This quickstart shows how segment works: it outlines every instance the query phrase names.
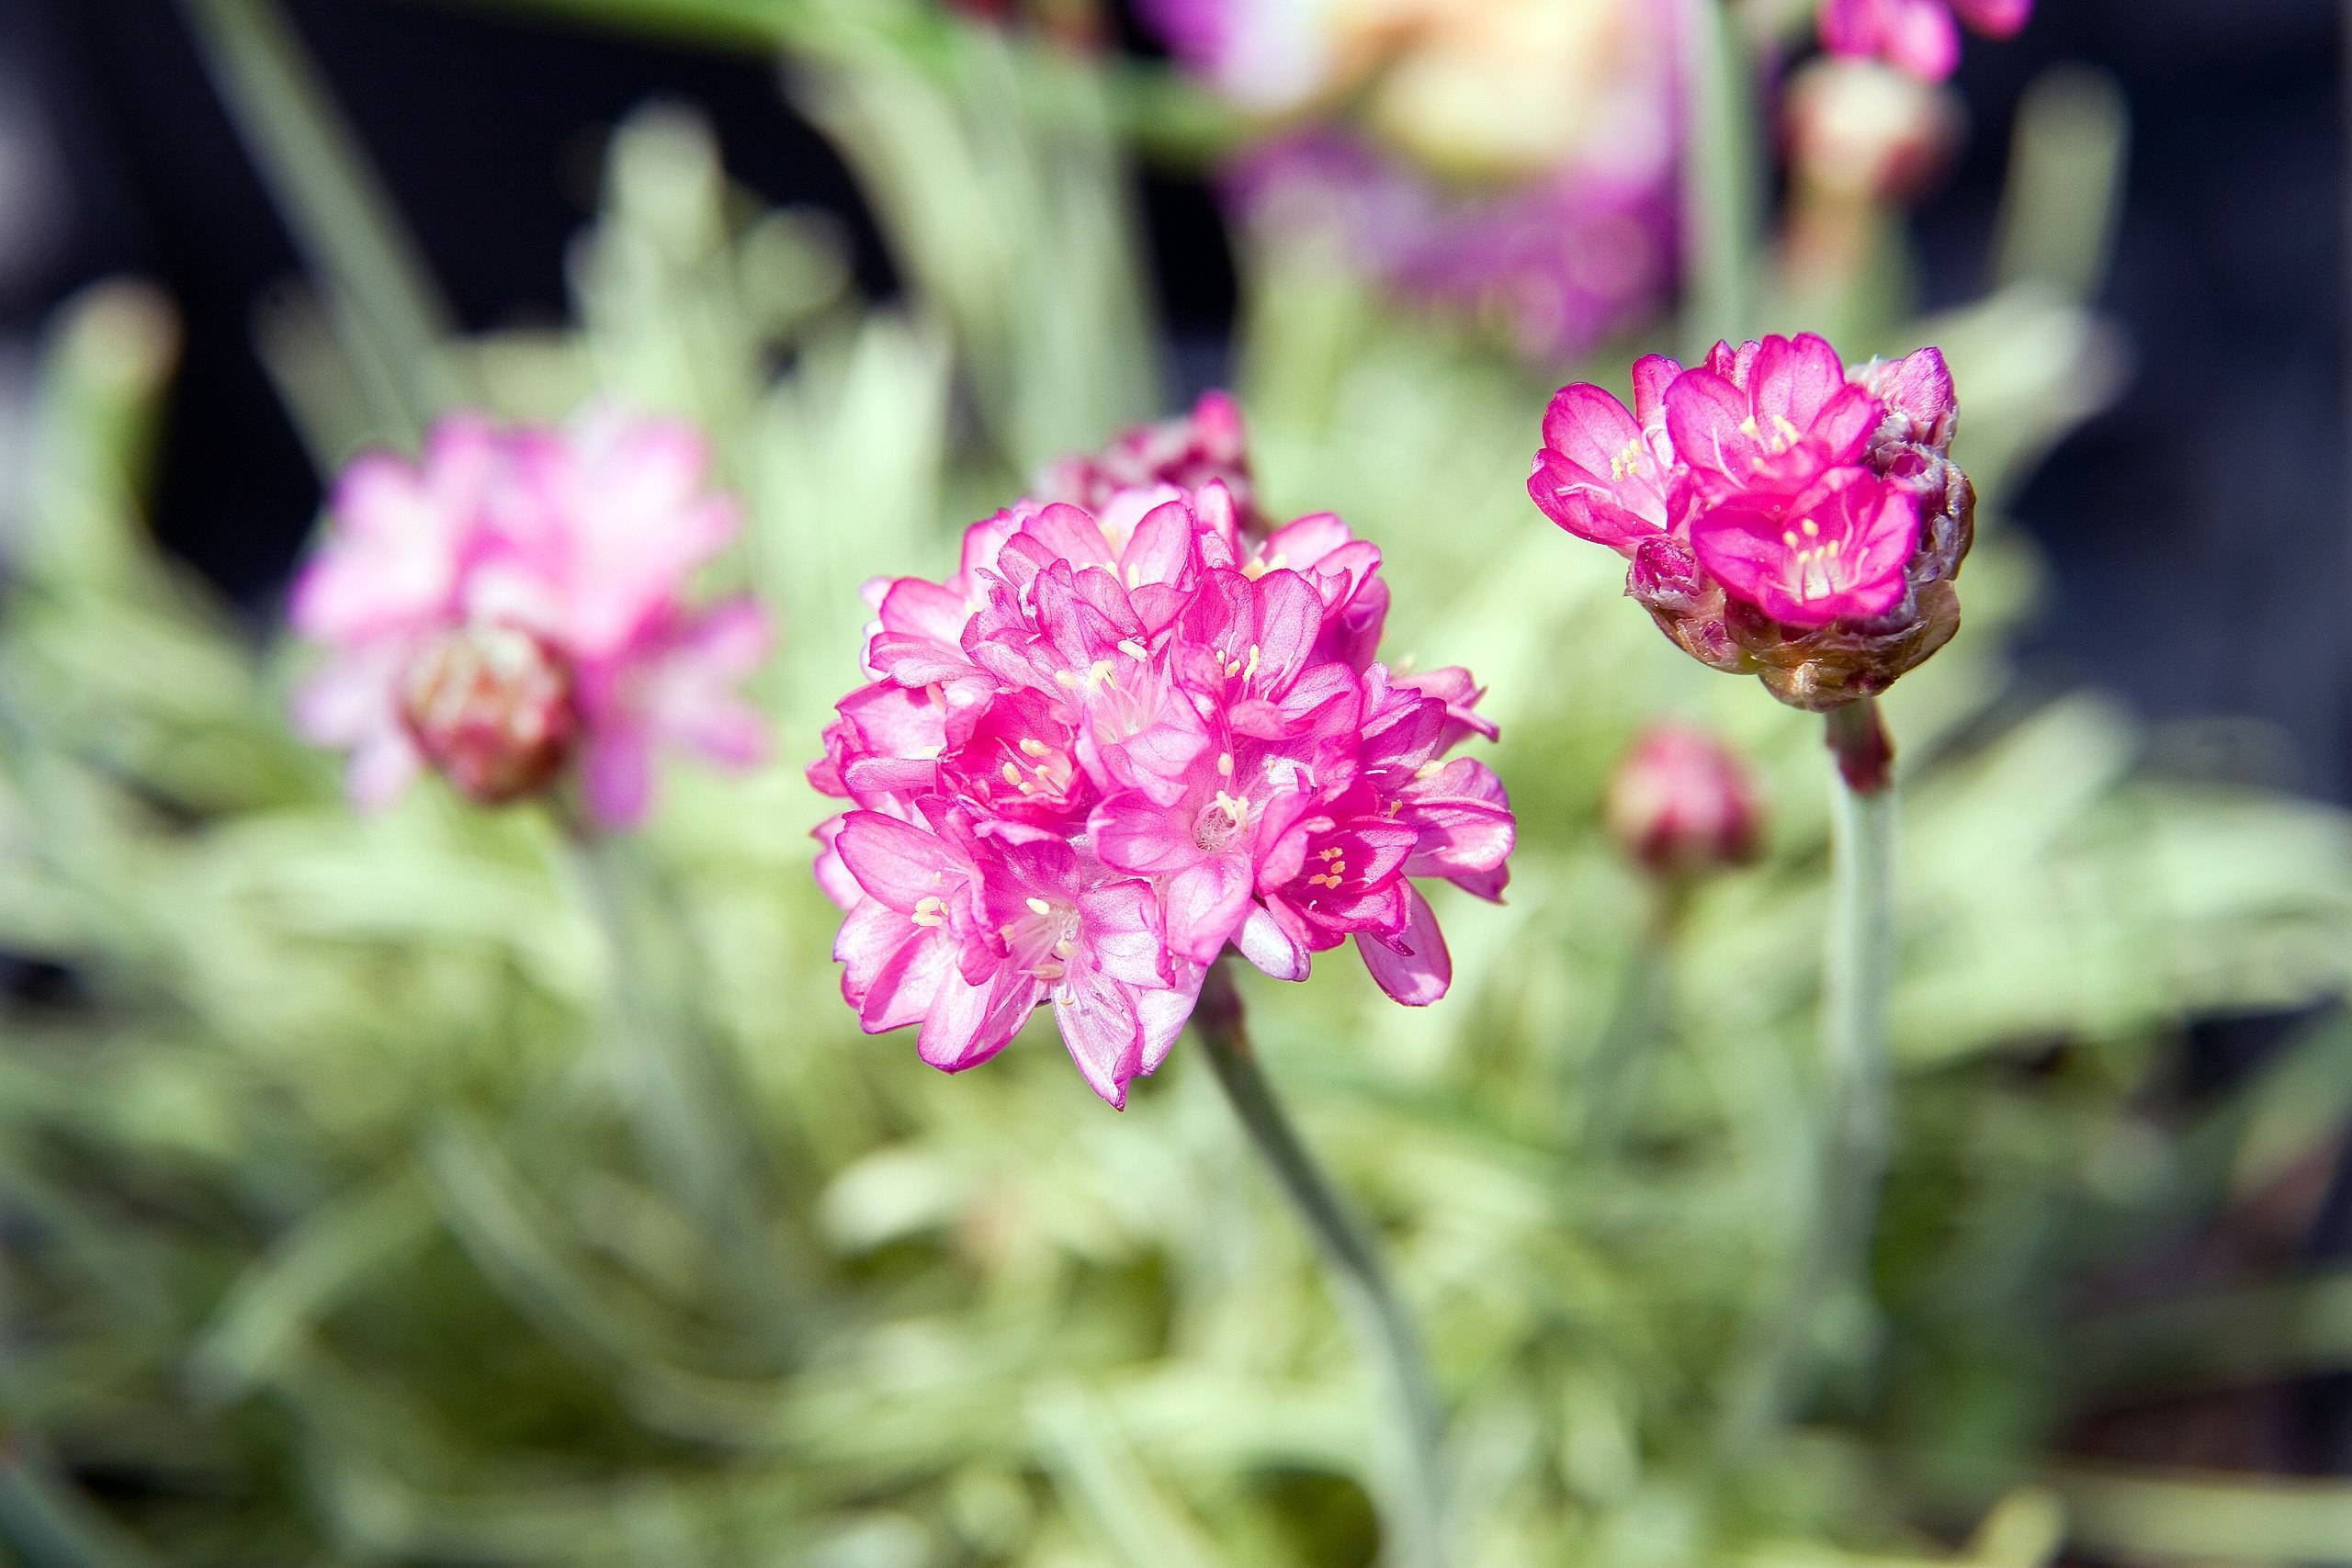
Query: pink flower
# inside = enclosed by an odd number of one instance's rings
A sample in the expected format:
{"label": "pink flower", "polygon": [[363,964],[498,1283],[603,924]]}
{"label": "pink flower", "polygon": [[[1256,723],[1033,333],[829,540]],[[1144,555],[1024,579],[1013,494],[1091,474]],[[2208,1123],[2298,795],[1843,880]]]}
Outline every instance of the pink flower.
{"label": "pink flower", "polygon": [[1973,536],[1973,491],[1949,456],[1958,417],[1951,376],[1936,349],[1848,370],[1826,340],[1807,334],[1713,348],[1704,365],[1689,369],[1653,355],[1634,366],[1634,409],[1593,385],[1564,387],[1550,403],[1528,483],[1532,500],[1563,529],[1628,557],[1628,591],[1680,648],[1714,669],[1759,674],[1781,699],[1806,707],[1831,707],[1879,689],[1932,653],[1958,626],[1952,582]]}
{"label": "pink flower", "polygon": [[864,660],[871,680],[842,702],[811,782],[855,807],[820,829],[819,881],[848,913],[838,947],[847,998],[871,1033],[917,1023],[923,1059],[953,1071],[992,1056],[1035,1008],[1048,1005],[1089,1086],[1116,1107],[1133,1077],[1155,1069],[1190,1013],[1206,967],[1230,946],[1279,978],[1305,978],[1313,955],[1352,938],[1377,982],[1409,1006],[1436,1001],[1447,989],[1451,961],[1415,877],[1442,877],[1482,897],[1499,897],[1516,830],[1500,782],[1480,762],[1445,753],[1492,727],[1476,715],[1476,685],[1459,669],[1397,678],[1374,658],[1388,600],[1376,550],[1327,513],[1301,518],[1261,537],[1243,529],[1225,479],[1192,474],[1199,487],[1111,488],[1101,515],[1067,503],[1023,504],[967,530],[962,570],[946,582],[898,579],[869,592],[878,610]]}
{"label": "pink flower", "polygon": [[1899,604],[1906,589],[1905,571],[1917,548],[1922,528],[1917,504],[1898,488],[1856,467],[1832,469],[1793,499],[1739,494],[1706,513],[1691,537],[1700,562],[1731,595],[1791,626],[1815,626],[1885,615]]}
{"label": "pink flower", "polygon": [[726,766],[749,766],[764,753],[764,723],[732,691],[766,657],[766,620],[747,599],[692,609],[682,597],[686,578],[729,543],[739,525],[733,503],[706,490],[707,457],[698,436],[677,423],[597,412],[562,430],[504,428],[470,414],[446,420],[430,434],[420,464],[376,454],[353,462],[332,498],[333,525],[294,586],[290,614],[295,629],[328,649],[325,664],[296,694],[296,718],[310,739],[350,751],[349,790],[363,807],[388,802],[423,765],[439,772],[469,798],[493,805],[538,793],[566,773],[577,773],[591,814],[610,828],[639,819],[650,793],[650,755],[657,744],[687,748]]}
{"label": "pink flower", "polygon": [[1214,389],[1201,395],[1188,416],[1129,429],[1099,452],[1065,457],[1046,466],[1036,477],[1036,494],[1042,501],[1065,502],[1098,514],[1108,531],[1134,525],[1143,510],[1123,518],[1116,514],[1121,506],[1170,500],[1170,491],[1195,499],[1212,481],[1223,484],[1238,512],[1254,519],[1253,495],[1246,433],[1238,407],[1227,393]]}
{"label": "pink flower", "polygon": [[1959,62],[1960,41],[1956,18],[1982,36],[2003,39],[2016,35],[2030,17],[2034,0],[1822,0],[1818,17],[1819,35],[1825,49],[1840,55],[1881,58],[1926,81],[1940,81],[1951,75]]}
{"label": "pink flower", "polygon": [[1647,728],[1620,765],[1609,784],[1605,813],[1612,836],[1631,859],[1656,876],[1682,878],[1747,863],[1758,851],[1763,818],[1756,782],[1743,761],[1705,730],[1681,724],[1661,723]]}
{"label": "pink flower", "polygon": [[1413,304],[1439,314],[1499,326],[1499,334],[1530,361],[1555,363],[1581,356],[1618,333],[1653,318],[1675,287],[1679,244],[1674,164],[1670,154],[1632,168],[1600,158],[1566,158],[1555,168],[1466,192],[1355,136],[1329,130],[1297,133],[1254,149],[1234,163],[1222,184],[1226,203],[1253,235],[1327,253]]}
{"label": "pink flower", "polygon": [[1666,393],[1666,424],[1675,454],[1690,467],[1690,479],[1708,500],[1716,502],[1734,495],[1792,494],[1858,457],[1883,414],[1883,404],[1865,388],[1849,383],[1838,355],[1826,340],[1809,333],[1792,339],[1774,336],[1734,349],[1719,343],[1703,366],[1676,376]]}

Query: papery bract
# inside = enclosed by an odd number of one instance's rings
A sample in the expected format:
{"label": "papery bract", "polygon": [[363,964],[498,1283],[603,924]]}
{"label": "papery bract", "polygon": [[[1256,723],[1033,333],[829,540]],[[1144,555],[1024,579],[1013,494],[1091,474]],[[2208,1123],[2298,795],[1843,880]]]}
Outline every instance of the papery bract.
{"label": "papery bract", "polygon": [[1451,968],[1433,913],[1409,878],[1442,877],[1483,897],[1499,897],[1516,830],[1500,782],[1480,762],[1444,754],[1469,736],[1493,734],[1466,671],[1396,677],[1375,657],[1389,600],[1377,550],[1327,513],[1264,531],[1234,501],[1249,469],[1231,404],[1212,394],[1177,437],[1163,426],[1048,469],[1101,508],[1025,502],[968,530],[960,572],[945,582],[899,579],[869,589],[876,612],[864,660],[870,682],[842,700],[811,782],[856,807],[820,828],[820,885],[849,911],[839,947],[846,996],[871,1032],[919,1023],[923,1058],[953,1071],[993,1055],[1035,1008],[1049,1005],[1081,1075],[1112,1105],[1162,1059],[1191,1010],[1205,968],[1230,946],[1279,978],[1304,978],[1316,953],[1354,938],[1371,974],[1399,1000],[1421,1006],[1443,995]]}
{"label": "papery bract", "polygon": [[374,454],[352,463],[331,498],[332,525],[296,583],[289,610],[295,630],[327,648],[328,659],[296,694],[296,718],[310,739],[350,751],[349,792],[360,805],[382,805],[426,763],[482,805],[523,798],[573,773],[591,813],[606,827],[628,826],[641,817],[650,792],[651,753],[660,745],[691,750],[724,766],[749,766],[764,752],[764,721],[733,690],[766,657],[766,619],[748,599],[693,607],[684,594],[687,578],[731,540],[739,523],[733,503],[707,488],[707,457],[699,437],[684,424],[594,411],[561,429],[503,427],[479,416],[458,415],[435,427],[419,464]]}

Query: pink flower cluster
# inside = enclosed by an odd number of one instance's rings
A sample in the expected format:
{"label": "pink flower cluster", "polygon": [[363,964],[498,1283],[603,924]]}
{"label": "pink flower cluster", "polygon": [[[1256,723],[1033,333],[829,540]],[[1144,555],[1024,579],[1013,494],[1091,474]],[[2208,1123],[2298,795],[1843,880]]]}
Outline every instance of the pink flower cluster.
{"label": "pink flower cluster", "polygon": [[1575,359],[1617,333],[1655,316],[1674,288],[1679,244],[1674,170],[1670,156],[1623,169],[1598,160],[1566,160],[1552,170],[1494,189],[1457,191],[1354,134],[1317,129],[1276,140],[1237,159],[1221,183],[1227,205],[1254,231],[1282,241],[1318,244],[1356,270],[1424,308],[1491,324],[1527,358],[1545,364]]}
{"label": "pink flower cluster", "polygon": [[356,458],[341,477],[331,502],[332,527],[294,586],[289,615],[296,630],[327,647],[327,660],[296,694],[296,721],[311,739],[349,751],[348,791],[363,807],[385,804],[427,766],[481,804],[499,804],[541,792],[575,769],[589,812],[608,828],[636,823],[650,799],[653,748],[676,745],[729,766],[750,766],[764,754],[764,723],[732,690],[766,656],[767,623],[747,598],[690,608],[683,593],[687,577],[730,542],[740,524],[734,503],[707,489],[707,457],[697,434],[677,423],[595,412],[563,429],[508,428],[474,414],[445,419],[431,434],[419,464],[381,453]]}
{"label": "pink flower cluster", "polygon": [[846,997],[870,1033],[917,1024],[922,1059],[951,1072],[988,1060],[1046,1002],[1087,1084],[1115,1108],[1134,1077],[1158,1067],[1193,1009],[1206,967],[1231,945],[1271,976],[1303,979],[1314,955],[1351,938],[1382,988],[1408,1006],[1437,1001],[1451,980],[1447,949],[1415,877],[1442,878],[1488,899],[1500,896],[1516,829],[1501,784],[1484,763],[1446,754],[1465,737],[1495,733],[1473,710],[1480,691],[1460,668],[1401,674],[1374,660],[1389,599],[1377,550],[1329,514],[1306,515],[1262,536],[1245,527],[1227,482],[1114,492],[1095,510],[1027,501],[968,528],[954,576],[875,582],[865,683],[843,700],[811,782],[853,807],[820,829],[819,880],[847,913],[836,948]]}
{"label": "pink flower cluster", "polygon": [[1849,373],[1826,340],[1810,334],[1715,347],[1697,368],[1649,355],[1633,366],[1634,409],[1596,385],[1570,385],[1552,399],[1528,484],[1532,499],[1563,529],[1629,558],[1628,590],[1683,649],[1716,669],[1760,674],[1781,700],[1808,708],[1830,708],[1881,689],[1931,653],[1958,627],[1953,580],[1973,538],[1973,490],[1948,456],[1958,416],[1953,384],[1939,351],[1926,347],[1896,362],[1873,361]]}
{"label": "pink flower cluster", "polygon": [[2031,17],[2034,0],[1822,0],[1817,19],[1821,43],[1831,52],[1847,56],[1881,58],[1924,81],[1943,81],[1956,69],[1960,53],[1959,21],[1984,37],[2007,39],[2020,31]]}

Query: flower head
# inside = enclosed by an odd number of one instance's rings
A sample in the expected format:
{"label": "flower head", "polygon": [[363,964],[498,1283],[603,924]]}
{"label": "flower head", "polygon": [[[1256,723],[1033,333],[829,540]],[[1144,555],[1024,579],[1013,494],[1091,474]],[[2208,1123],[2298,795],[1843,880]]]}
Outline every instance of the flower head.
{"label": "flower head", "polygon": [[[1325,513],[1271,531],[1243,525],[1225,479],[1162,473],[1150,490],[1110,489],[1096,510],[1025,502],[967,530],[960,571],[943,582],[906,578],[877,587],[865,684],[842,701],[811,781],[851,807],[820,829],[819,880],[847,912],[838,947],[846,997],[869,1032],[918,1024],[922,1058],[954,1071],[994,1055],[1037,1007],[1049,1006],[1080,1074],[1112,1105],[1162,1060],[1192,1009],[1206,967],[1230,946],[1279,978],[1304,979],[1314,955],[1353,939],[1374,977],[1397,1000],[1422,1006],[1444,994],[1451,963],[1417,878],[1447,879],[1485,898],[1500,896],[1516,829],[1500,783],[1482,762],[1446,755],[1470,734],[1492,734],[1465,671],[1399,675],[1374,657],[1388,601],[1376,549]],[[1231,405],[1216,400],[1210,423],[1226,427]]]}
{"label": "flower head", "polygon": [[1823,710],[1878,691],[1935,651],[1958,627],[1955,579],[1973,536],[1974,491],[1949,457],[1958,412],[1950,373],[1937,349],[1848,369],[1826,340],[1808,334],[1715,348],[1694,368],[1652,355],[1634,366],[1634,407],[1589,384],[1563,388],[1548,408],[1528,485],[1533,501],[1563,529],[1628,557],[1628,590],[1677,645],[1713,669],[1758,674],[1783,702]]}
{"label": "flower head", "polygon": [[1756,783],[1743,761],[1705,730],[1683,724],[1662,723],[1646,729],[1611,778],[1605,813],[1611,834],[1627,855],[1656,877],[1682,879],[1746,863],[1755,858],[1760,845],[1762,816]]}
{"label": "flower head", "polygon": [[296,583],[289,613],[296,630],[327,648],[326,662],[296,695],[297,720],[311,739],[350,751],[349,791],[363,806],[388,802],[422,766],[440,773],[469,799],[493,806],[537,794],[575,771],[589,809],[605,826],[627,826],[641,817],[650,792],[651,748],[672,743],[738,767],[756,761],[764,748],[763,723],[731,690],[765,656],[765,619],[748,600],[691,609],[683,596],[686,577],[729,542],[739,524],[732,503],[707,491],[702,443],[683,425],[595,412],[561,430],[503,427],[469,415],[436,426],[418,464],[380,454],[360,457],[344,473],[332,502],[333,525]]}
{"label": "flower head", "polygon": [[1817,20],[1821,42],[1832,54],[1880,58],[1925,81],[1940,81],[1950,76],[1959,62],[1959,22],[1985,38],[2007,39],[2020,31],[2030,17],[2035,0],[1822,0]]}
{"label": "flower head", "polygon": [[1792,73],[1787,84],[1783,118],[1792,175],[1807,192],[1842,201],[1895,201],[1919,195],[1948,164],[1962,136],[1962,113],[1952,91],[1875,61],[1843,58],[1817,59]]}
{"label": "flower head", "polygon": [[1530,358],[1551,362],[1580,355],[1655,310],[1673,286],[1678,247],[1677,158],[1681,120],[1673,6],[1648,0],[1147,0],[1140,9],[1182,64],[1279,130],[1248,149],[1225,170],[1226,202],[1253,233],[1289,247],[1316,249],[1405,300],[1497,328]]}

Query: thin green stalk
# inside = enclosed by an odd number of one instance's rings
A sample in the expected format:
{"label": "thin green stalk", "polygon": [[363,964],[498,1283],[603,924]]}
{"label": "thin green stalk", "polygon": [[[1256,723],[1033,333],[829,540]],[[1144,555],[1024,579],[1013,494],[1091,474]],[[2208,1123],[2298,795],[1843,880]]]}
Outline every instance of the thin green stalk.
{"label": "thin green stalk", "polygon": [[1240,1000],[1223,962],[1211,965],[1193,1020],[1216,1077],[1235,1113],[1325,1259],[1338,1297],[1358,1333],[1364,1353],[1379,1368],[1392,1402],[1392,1477],[1385,1506],[1390,1540],[1386,1559],[1396,1568],[1438,1568],[1445,1562],[1440,1448],[1442,1420],[1418,1335],[1371,1239],[1300,1139],[1261,1069],[1246,1032]]}
{"label": "thin green stalk", "polygon": [[1831,781],[1831,883],[1822,991],[1823,1112],[1814,1136],[1810,1202],[1784,1295],[1751,1337],[1729,1382],[1723,1436],[1725,1449],[1739,1452],[1781,1426],[1804,1390],[1824,1340],[1823,1323],[1858,1320],[1869,1301],[1868,1257],[1889,1145],[1888,1001],[1894,977],[1895,806],[1892,784],[1893,750],[1874,698],[1865,698],[1826,715],[1826,740],[1837,764]]}
{"label": "thin green stalk", "polygon": [[1741,339],[1753,329],[1764,179],[1758,150],[1763,147],[1746,41],[1727,0],[1680,0],[1683,80],[1689,104],[1681,187],[1686,243],[1686,347],[1696,355],[1719,338]]}
{"label": "thin green stalk", "polygon": [[1860,1284],[1889,1141],[1888,1007],[1894,969],[1894,904],[1895,805],[1890,775],[1892,750],[1875,699],[1866,697],[1827,716],[1827,739],[1838,763],[1831,784],[1832,882],[1823,991],[1823,1044],[1832,1107],[1825,1173],[1830,1260],[1838,1284]]}
{"label": "thin green stalk", "polygon": [[650,1173],[696,1223],[772,1329],[784,1330],[786,1315],[767,1311],[789,1302],[788,1276],[765,1224],[761,1197],[769,1178],[756,1134],[746,1119],[741,1086],[706,1030],[694,998],[699,985],[688,936],[676,909],[668,907],[635,844],[575,821],[567,824],[566,842],[574,880],[605,942],[612,1018],[604,1031],[607,1072]]}
{"label": "thin green stalk", "polygon": [[1660,879],[1651,890],[1652,907],[1622,965],[1616,994],[1588,1063],[1580,1064],[1571,1097],[1580,1099],[1581,1147],[1591,1160],[1606,1160],[1619,1150],[1668,1030],[1673,996],[1671,963],[1676,931],[1689,888],[1671,877]]}
{"label": "thin green stalk", "polygon": [[440,346],[452,333],[451,316],[352,131],[323,88],[294,32],[269,0],[182,0],[182,5],[223,102],[305,258],[334,300],[330,314],[346,330],[346,346],[358,371],[389,381],[387,417],[397,418],[412,442],[436,414],[459,400],[461,390]]}

